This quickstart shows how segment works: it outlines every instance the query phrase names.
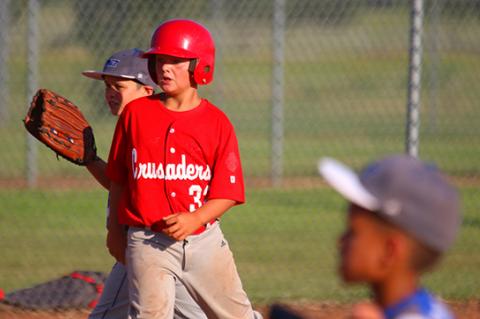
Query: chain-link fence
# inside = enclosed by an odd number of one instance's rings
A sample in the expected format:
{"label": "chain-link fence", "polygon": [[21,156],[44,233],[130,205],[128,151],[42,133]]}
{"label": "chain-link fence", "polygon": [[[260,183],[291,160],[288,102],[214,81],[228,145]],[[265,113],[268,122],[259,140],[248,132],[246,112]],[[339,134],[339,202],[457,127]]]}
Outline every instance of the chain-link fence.
{"label": "chain-link fence", "polygon": [[[77,0],[0,0],[0,9],[0,175],[0,289],[13,290],[77,269],[108,271],[112,261],[104,246],[104,212],[107,194],[83,168],[55,158],[53,153],[28,136],[22,122],[31,97],[38,87],[49,88],[67,97],[79,105],[94,129],[100,157],[107,158],[116,118],[110,115],[103,99],[103,83],[81,76],[81,70],[101,69],[106,58],[116,51],[133,47],[148,48],[153,30],[165,19],[179,17],[195,19],[208,27],[214,36],[217,48],[215,79],[212,85],[200,89],[201,94],[223,109],[235,125],[239,141],[247,186],[247,204],[233,209],[224,217],[223,228],[231,243],[246,289],[255,302],[288,299],[350,300],[363,292],[343,288],[335,277],[336,239],[343,226],[343,202],[335,193],[324,186],[316,171],[316,163],[321,156],[335,157],[357,168],[383,154],[405,152],[411,20],[411,2],[400,0],[268,0],[246,1],[205,0],[189,1],[121,0],[99,1]],[[451,177],[462,193],[464,222],[457,244],[435,273],[427,277],[427,284],[447,298],[460,299],[479,297],[478,285],[480,254],[479,218],[480,112],[480,0],[433,0],[423,2],[422,47],[418,152],[420,158],[433,161]]]}

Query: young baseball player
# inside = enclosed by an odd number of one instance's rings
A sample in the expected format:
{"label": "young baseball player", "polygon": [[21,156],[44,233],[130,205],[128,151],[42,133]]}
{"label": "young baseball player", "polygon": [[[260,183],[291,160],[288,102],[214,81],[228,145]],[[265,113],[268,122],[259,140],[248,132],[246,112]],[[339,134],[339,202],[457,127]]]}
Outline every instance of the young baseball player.
{"label": "young baseball player", "polygon": [[[181,281],[209,318],[262,318],[253,309],[241,283],[230,248],[221,231],[218,220],[230,207],[244,202],[244,185],[237,141],[233,127],[226,115],[209,101],[200,97],[197,88],[213,80],[215,47],[208,29],[192,20],[175,19],[162,23],[153,34],[150,50],[146,51],[151,76],[162,90],[161,94],[139,99],[128,104],[118,121],[110,152],[107,173],[112,182],[110,187],[112,216],[109,221],[107,243],[111,254],[119,261],[126,260],[131,300],[130,318],[171,318],[174,310],[175,283]],[[128,225],[128,235],[124,236],[123,225]]]}
{"label": "young baseball player", "polygon": [[[152,95],[157,85],[152,81],[148,72],[147,62],[142,56],[144,52],[136,48],[115,52],[105,63],[102,71],[85,71],[81,73],[90,78],[103,81],[105,85],[105,99],[113,116],[120,116],[126,104],[137,98]],[[118,261],[113,267],[105,283],[101,298],[89,316],[90,319],[100,318],[105,319],[116,319],[127,318],[129,305],[127,278],[126,267]],[[181,283],[178,281],[175,305],[175,318],[206,318],[204,313],[191,297]],[[99,157],[97,160],[87,165],[87,169],[102,186],[109,189],[110,182],[106,175],[106,163]]]}
{"label": "young baseball player", "polygon": [[[329,184],[349,201],[347,228],[339,240],[341,277],[348,283],[367,283],[373,292],[374,300],[383,312],[379,316],[389,319],[396,318],[406,318],[445,319],[453,317],[447,306],[420,285],[420,278],[423,273],[432,269],[453,242],[460,226],[459,201],[457,192],[434,166],[405,155],[393,155],[370,164],[358,177],[347,167],[332,159],[324,159],[319,166],[320,172]],[[371,307],[357,307],[358,312],[353,318],[360,318],[360,309],[374,316],[375,310]]]}

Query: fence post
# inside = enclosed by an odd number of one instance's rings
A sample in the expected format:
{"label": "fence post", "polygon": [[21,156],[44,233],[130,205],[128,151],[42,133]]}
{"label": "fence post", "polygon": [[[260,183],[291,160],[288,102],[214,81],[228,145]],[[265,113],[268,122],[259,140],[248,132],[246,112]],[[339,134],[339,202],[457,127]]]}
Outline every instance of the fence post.
{"label": "fence post", "polygon": [[[28,105],[37,88],[38,66],[38,15],[39,7],[38,0],[29,0],[28,5],[28,18],[27,51],[27,101],[26,105]],[[27,133],[27,151],[26,170],[28,187],[32,188],[36,186],[38,176],[37,157],[37,145],[33,136]]]}
{"label": "fence post", "polygon": [[440,37],[441,33],[439,16],[443,10],[445,0],[437,0],[431,3],[430,12],[425,13],[430,16],[430,26],[426,31],[429,33],[425,35],[425,39],[429,39],[424,46],[428,56],[429,56],[428,73],[423,68],[425,74],[428,78],[427,87],[429,98],[429,104],[426,105],[424,114],[428,115],[427,129],[431,133],[435,132],[437,128],[437,115],[439,95],[439,76],[438,72],[440,63],[439,59],[440,45]]}
{"label": "fence post", "polygon": [[8,68],[9,44],[9,19],[10,12],[9,8],[10,0],[0,1],[0,96],[2,101],[0,105],[0,126],[8,122],[9,113],[8,110],[9,101],[8,84],[8,77],[9,73]]}
{"label": "fence post", "polygon": [[406,151],[410,156],[418,157],[420,117],[419,115],[420,107],[421,71],[422,47],[422,41],[421,37],[422,33],[423,17],[423,0],[413,0],[412,3],[410,20],[411,24],[410,31],[409,69],[408,80],[407,114],[406,143]]}
{"label": "fence post", "polygon": [[224,12],[224,6],[225,0],[211,0],[210,2],[212,15],[213,19],[213,30],[215,42],[217,43],[216,47],[215,60],[215,78],[214,93],[215,99],[218,104],[222,106],[224,105],[225,96],[224,92],[225,92],[223,64],[223,49],[225,21]]}
{"label": "fence post", "polygon": [[283,152],[284,130],[283,124],[284,86],[284,54],[285,40],[284,36],[285,24],[285,0],[274,0],[273,25],[273,59],[272,82],[272,111],[271,118],[272,124],[271,141],[272,145],[271,156],[271,177],[273,186],[278,186],[282,183],[283,167]]}

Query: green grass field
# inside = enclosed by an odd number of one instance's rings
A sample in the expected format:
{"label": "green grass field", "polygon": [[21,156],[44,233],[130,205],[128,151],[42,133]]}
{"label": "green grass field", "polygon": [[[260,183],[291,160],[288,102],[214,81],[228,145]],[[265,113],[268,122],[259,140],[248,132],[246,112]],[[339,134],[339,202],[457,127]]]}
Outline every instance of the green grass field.
{"label": "green grass field", "polygon": [[[246,289],[254,302],[263,303],[278,300],[325,300],[348,301],[365,296],[365,291],[360,288],[346,289],[339,281],[335,273],[336,256],[335,243],[343,227],[345,202],[335,193],[324,187],[310,189],[282,190],[266,189],[250,190],[247,195],[247,204],[233,209],[225,215],[222,221],[222,227],[236,257],[237,265]],[[103,190],[96,189],[78,193],[72,190],[64,191],[1,191],[0,198],[3,207],[0,214],[0,237],[2,256],[0,260],[0,287],[7,291],[27,287],[75,270],[91,270],[108,271],[113,261],[104,248],[104,204],[107,196]],[[464,206],[464,224],[458,240],[454,248],[435,273],[426,277],[425,283],[444,297],[463,300],[480,297],[476,283],[480,273],[477,266],[480,261],[478,250],[480,245],[478,207],[478,190],[466,187],[461,190]]]}

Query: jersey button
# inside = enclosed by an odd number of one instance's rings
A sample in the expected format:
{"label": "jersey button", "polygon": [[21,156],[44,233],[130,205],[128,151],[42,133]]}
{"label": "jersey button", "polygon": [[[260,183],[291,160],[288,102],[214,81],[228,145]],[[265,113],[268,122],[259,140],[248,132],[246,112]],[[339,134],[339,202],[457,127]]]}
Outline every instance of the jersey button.
{"label": "jersey button", "polygon": [[170,153],[174,154],[176,150],[174,149],[176,148],[172,147],[170,149]]}
{"label": "jersey button", "polygon": [[171,192],[171,197],[176,197],[176,193],[175,192]]}
{"label": "jersey button", "polygon": [[173,134],[175,131],[175,129],[174,128],[170,128],[169,132]]}

